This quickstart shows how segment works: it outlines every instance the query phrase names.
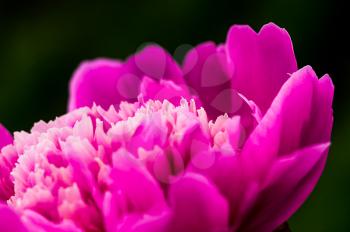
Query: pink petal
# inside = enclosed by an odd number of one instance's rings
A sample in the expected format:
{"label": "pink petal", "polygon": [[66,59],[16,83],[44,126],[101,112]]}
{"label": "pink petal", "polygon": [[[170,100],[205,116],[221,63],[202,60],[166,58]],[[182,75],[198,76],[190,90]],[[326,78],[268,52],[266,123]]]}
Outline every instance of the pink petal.
{"label": "pink petal", "polygon": [[[120,188],[123,192],[128,200],[129,207],[136,211],[140,213],[155,210],[159,207],[162,207],[165,203],[162,190],[159,185],[157,181],[152,177],[145,167],[143,167],[139,161],[130,154],[125,151],[120,151],[113,155],[113,164],[115,168],[113,169],[111,174],[116,186],[114,187]],[[144,191],[140,191],[141,188]]]}
{"label": "pink petal", "polygon": [[144,77],[141,84],[140,89],[140,93],[144,99],[146,101],[150,99],[154,100],[158,100],[162,101],[166,99],[175,105],[179,105],[182,98],[189,100],[191,99],[191,96],[187,89],[187,86],[183,85],[184,86],[180,86],[171,81],[163,80],[161,80],[158,82],[150,78],[146,77]]}
{"label": "pink petal", "polygon": [[6,201],[12,195],[14,190],[13,186],[13,182],[10,179],[10,174],[13,168],[14,167],[18,157],[18,155],[14,149],[14,148],[10,146],[5,146],[13,143],[13,139],[12,136],[2,124],[0,124],[0,201]]}
{"label": "pink petal", "polygon": [[169,226],[170,215],[169,211],[164,211],[164,212],[160,214],[155,216],[151,215],[140,216],[138,215],[130,215],[126,217],[123,221],[123,225],[119,227],[118,228],[118,232],[162,232],[166,231]]}
{"label": "pink petal", "polygon": [[11,135],[4,126],[0,123],[0,150],[1,152],[1,148],[7,145],[12,143],[13,139]]}
{"label": "pink petal", "polygon": [[[305,129],[305,131],[308,131],[302,139],[304,144],[313,144],[321,142],[327,142],[330,140],[331,132],[333,124],[333,113],[332,106],[334,91],[334,87],[332,81],[328,75],[324,75],[323,77],[319,79],[318,90],[314,93],[313,100],[313,104],[312,115],[318,120],[310,120]],[[310,70],[313,76],[314,75],[312,70]]]}
{"label": "pink petal", "polygon": [[[241,122],[245,129],[245,132],[248,136],[258,123],[260,120],[261,115],[260,109],[256,106],[254,102],[250,101],[236,91],[232,89],[227,89],[220,92],[215,98],[211,104],[214,108],[221,109],[220,111],[227,113],[230,117],[236,115],[241,116]],[[227,105],[227,102],[230,102],[230,105]]]}
{"label": "pink petal", "polygon": [[[227,113],[230,115],[234,115],[235,113],[241,109],[244,104],[244,103],[243,99],[239,96],[238,92],[230,88],[228,89],[222,89],[214,98],[211,102],[211,106],[222,114]],[[229,105],[228,101],[229,102],[231,103]]]}
{"label": "pink petal", "polygon": [[253,132],[246,143],[242,153],[242,155],[246,161],[247,171],[250,175],[260,176],[268,166],[274,157],[288,154],[306,146],[319,143],[328,142],[330,135],[330,129],[332,125],[332,112],[331,105],[333,94],[333,89],[332,84],[327,77],[319,80],[311,67],[307,66],[292,74],[291,78],[285,83],[260,123]]}
{"label": "pink petal", "polygon": [[297,70],[297,66],[290,37],[288,33],[285,29],[280,28],[273,23],[269,23],[262,27],[258,34],[248,26],[233,25],[230,29],[227,38],[226,47],[232,66],[234,66],[234,73],[232,77],[232,87],[236,90],[255,102],[259,106],[264,114],[274,98],[283,84],[288,79],[289,74]]}
{"label": "pink petal", "polygon": [[170,216],[168,212],[165,212],[165,213],[155,217],[149,217],[139,221],[135,226],[134,230],[132,231],[137,232],[164,232],[169,224]]}
{"label": "pink petal", "polygon": [[181,70],[177,64],[172,58],[163,48],[155,44],[144,47],[141,51],[127,59],[125,65],[127,70],[132,73],[139,77],[147,76],[155,80],[165,79],[166,80],[170,80],[177,84],[183,84],[182,74]]}
{"label": "pink petal", "polygon": [[115,60],[103,59],[99,59],[81,64],[73,75],[70,86],[69,111],[83,106],[87,106],[91,107],[94,103],[101,106],[106,110],[112,105],[117,105],[122,101],[127,101],[131,102],[136,101],[139,94],[139,88],[143,77],[147,76],[157,81],[161,79],[170,80],[179,85],[183,85],[182,72],[176,63],[166,51],[159,46],[155,45],[151,45],[146,47],[138,53],[128,58],[125,63],[121,63]]}
{"label": "pink petal", "polygon": [[199,232],[226,231],[228,224],[228,206],[226,201],[213,185],[208,182],[204,177],[196,174],[188,174],[172,185],[169,191],[170,204],[172,205],[173,213],[173,221],[168,231],[184,231]]}
{"label": "pink petal", "polygon": [[289,218],[303,203],[315,187],[324,167],[329,147],[329,143],[325,143],[311,146],[297,151],[290,155],[279,158],[273,165],[268,174],[267,178],[263,181],[259,195],[257,197],[256,202],[246,215],[244,223],[241,225],[240,230],[245,231],[272,231]]}
{"label": "pink petal", "polygon": [[23,214],[22,219],[23,223],[25,224],[28,229],[28,231],[34,232],[39,231],[62,232],[83,232],[82,230],[75,226],[74,222],[67,220],[63,220],[62,222],[58,223],[54,223],[48,220],[39,214],[35,212],[30,210],[26,210]]}
{"label": "pink petal", "polygon": [[10,174],[15,166],[17,159],[18,159],[18,155],[15,149],[11,146],[7,146],[2,149],[2,150],[0,154],[0,201],[5,201],[9,199],[14,193],[14,183],[12,179],[10,178]]}
{"label": "pink petal", "polygon": [[[182,134],[180,139],[175,145],[177,151],[182,156],[186,165],[190,160],[194,163],[193,164],[203,168],[209,165],[214,161],[210,157],[205,155],[209,151],[210,147],[210,141],[208,136],[203,130],[198,121],[196,121],[191,123]],[[203,156],[207,159],[201,160],[196,159],[196,156]]]}
{"label": "pink petal", "polygon": [[[223,90],[231,90],[231,77],[232,69],[227,64],[227,59],[225,51],[222,49],[217,48],[215,44],[211,42],[207,42],[199,45],[190,51],[185,58],[183,67],[184,77],[188,85],[199,97],[203,104],[206,111],[211,119],[216,119],[216,117],[224,113],[227,108],[230,108],[231,104],[231,97],[226,98],[223,105],[222,105],[220,100],[214,101]],[[218,106],[217,103],[221,103]]]}
{"label": "pink petal", "polygon": [[3,232],[24,232],[28,230],[24,227],[24,226],[19,217],[13,210],[6,205],[5,205],[0,202],[0,231]]}
{"label": "pink petal", "polygon": [[[122,70],[122,66],[118,61],[105,59],[96,59],[98,60],[89,61],[82,63],[75,72],[70,83],[69,111],[70,111],[80,107],[87,106],[91,107],[95,103],[106,109],[108,109],[110,105],[117,104],[122,100],[136,98],[138,94],[138,83],[141,81],[136,77],[131,75],[123,77],[121,74]],[[128,86],[128,92],[124,89]]]}
{"label": "pink petal", "polygon": [[246,134],[244,130],[244,128],[241,124],[241,117],[240,119],[239,115],[228,120],[227,124],[227,128],[229,139],[230,145],[231,145],[233,149],[237,150],[241,148],[245,141],[245,138]]}
{"label": "pink petal", "polygon": [[132,154],[136,155],[139,148],[141,147],[147,149],[152,149],[156,145],[163,147],[166,142],[167,138],[167,132],[168,134],[167,128],[164,124],[160,123],[162,119],[160,113],[156,113],[150,115],[143,120],[140,124],[135,131],[133,136],[133,140],[129,142],[127,146],[132,153]]}
{"label": "pink petal", "polygon": [[226,198],[230,208],[230,222],[238,223],[237,218],[238,207],[241,206],[242,208],[242,202],[240,201],[242,197],[242,193],[246,194],[245,186],[243,185],[245,181],[243,174],[240,157],[239,155],[230,155],[216,154],[216,160],[214,164],[210,167],[206,169],[201,169],[195,166],[196,165],[191,165],[189,168],[190,171],[194,171],[200,173],[208,178],[212,182],[213,182],[222,195]]}
{"label": "pink petal", "polygon": [[159,184],[141,164],[137,159],[126,151],[122,149],[113,154],[113,164],[114,168],[111,171],[111,191],[106,194],[103,210],[105,222],[108,230],[113,231],[117,228],[121,231],[134,231],[135,228],[155,228],[163,226],[163,215],[157,215],[162,213],[166,205],[162,190]]}

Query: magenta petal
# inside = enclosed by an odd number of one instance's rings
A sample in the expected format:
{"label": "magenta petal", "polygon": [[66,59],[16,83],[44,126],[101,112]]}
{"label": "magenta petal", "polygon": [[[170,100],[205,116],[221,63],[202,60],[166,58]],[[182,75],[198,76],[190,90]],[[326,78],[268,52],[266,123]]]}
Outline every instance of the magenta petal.
{"label": "magenta petal", "polygon": [[[288,154],[303,147],[319,143],[328,142],[330,135],[332,123],[332,112],[331,105],[333,94],[333,89],[332,84],[329,79],[325,78],[318,80],[316,75],[311,67],[307,66],[292,74],[291,78],[285,83],[260,123],[252,133],[245,145],[242,155],[246,161],[247,171],[250,175],[255,175],[260,176],[263,169],[266,169],[274,157]],[[312,124],[314,126],[309,128]]]}
{"label": "magenta petal", "polygon": [[283,84],[288,79],[289,74],[297,70],[297,66],[290,37],[288,33],[285,29],[280,28],[273,23],[269,23],[262,27],[258,34],[253,29],[248,26],[244,26],[236,25],[231,27],[228,34],[226,46],[228,54],[234,67],[234,73],[232,77],[232,87],[236,90],[255,102],[264,114],[274,98]]}
{"label": "magenta petal", "polygon": [[15,166],[18,158],[18,155],[13,147],[9,146],[3,148],[0,154],[0,201],[6,201],[13,195],[14,191],[14,184],[12,180],[11,179],[10,174]]}
{"label": "magenta petal", "polygon": [[[119,232],[165,232],[169,226],[170,218],[170,214],[168,210],[166,210],[160,214],[155,216],[149,215],[141,216],[136,214],[132,214],[128,216],[123,219],[123,225],[119,226],[117,231]],[[107,230],[110,231],[115,231],[117,230]]]}
{"label": "magenta petal", "polygon": [[139,87],[143,77],[147,76],[155,80],[163,79],[172,81],[177,84],[183,85],[182,72],[176,63],[166,51],[157,45],[150,45],[138,53],[132,56],[124,63],[113,60],[105,59],[99,59],[81,64],[74,74],[70,84],[69,111],[84,106],[91,106],[95,103],[107,109],[112,105],[116,105],[123,101],[135,101],[139,93]]}
{"label": "magenta petal", "polygon": [[[118,61],[105,59],[96,59],[98,60],[89,61],[82,63],[75,72],[72,78],[70,85],[69,110],[72,110],[80,107],[87,106],[91,107],[95,103],[106,109],[113,104],[117,104],[122,100],[136,98],[138,94],[138,82],[141,82],[137,77],[130,74],[124,77],[121,75],[122,67]],[[128,91],[126,91],[125,86],[127,86]]]}
{"label": "magenta petal", "polygon": [[[191,159],[193,165],[199,168],[205,169],[212,164],[214,160],[212,160],[210,154],[208,157],[207,155],[210,148],[208,136],[205,133],[198,122],[196,121],[189,123],[190,126],[182,133],[182,137],[179,142],[175,144],[175,146],[182,157],[186,165]],[[205,157],[205,159],[203,160],[198,159],[198,157]]]}
{"label": "magenta petal", "polygon": [[134,227],[134,232],[164,232],[169,224],[170,219],[170,215],[169,212],[165,211],[164,213],[157,216],[151,217],[153,216],[147,216],[138,222]]}
{"label": "magenta petal", "polygon": [[[308,131],[302,139],[305,144],[312,144],[322,142],[327,142],[330,140],[331,132],[333,124],[333,113],[332,104],[333,100],[334,88],[332,81],[328,75],[324,75],[323,77],[319,79],[318,89],[315,92],[313,98],[313,106],[312,113],[318,120],[311,120],[305,129],[305,131]],[[315,75],[312,70],[310,70],[312,75]]]}
{"label": "magenta petal", "polygon": [[226,201],[216,188],[211,184],[202,176],[195,174],[191,174],[189,173],[171,186],[169,194],[170,200],[170,204],[172,205],[173,213],[173,219],[170,230],[175,232],[182,231],[200,232],[225,231],[228,225],[228,206]]}
{"label": "magenta petal", "polygon": [[278,159],[273,165],[262,185],[262,188],[256,200],[257,203],[253,206],[245,218],[245,223],[241,228],[242,231],[264,231],[268,232],[275,229],[289,218],[304,202],[315,186],[321,174],[324,167],[329,147],[329,143],[325,143],[308,147],[297,151],[287,156]]}
{"label": "magenta petal", "polygon": [[156,231],[161,231],[161,229],[156,230],[156,228],[162,228],[168,224],[166,215],[162,214],[166,208],[166,205],[162,190],[160,186],[147,170],[146,168],[141,165],[139,161],[125,150],[121,150],[113,154],[113,167],[110,177],[113,181],[111,185],[111,191],[106,194],[103,209],[106,228],[110,231],[115,231],[117,227],[119,231],[143,231],[136,228],[145,228],[145,231],[151,231],[151,227]]}
{"label": "magenta petal", "polygon": [[187,89],[187,86],[183,85],[184,86],[180,86],[176,84],[172,81],[163,80],[157,81],[147,77],[144,77],[141,84],[140,89],[140,93],[144,99],[144,101],[146,101],[150,99],[154,100],[158,100],[162,101],[166,99],[175,105],[179,105],[182,98],[189,100],[191,99],[191,96]]}
{"label": "magenta petal", "polygon": [[[185,58],[183,67],[184,77],[188,85],[199,97],[202,102],[205,109],[208,114],[209,118],[214,119],[218,116],[224,113],[227,109],[231,107],[231,99],[229,90],[231,89],[231,79],[232,67],[228,66],[226,53],[224,49],[220,49],[213,42],[207,42],[199,45],[190,51]],[[217,96],[225,95],[226,99],[223,105],[220,99],[216,101]],[[227,98],[227,94],[230,96]],[[217,103],[221,103],[218,106]]]}
{"label": "magenta petal", "polygon": [[1,123],[0,125],[0,151],[1,149],[1,148],[7,145],[12,143],[13,139],[11,135],[7,130]]}
{"label": "magenta petal", "polygon": [[142,49],[141,51],[127,59],[125,63],[125,67],[132,73],[140,77],[147,76],[155,80],[165,79],[166,80],[170,80],[178,84],[183,84],[184,82],[182,78],[182,72],[178,65],[172,58],[164,49],[157,45],[149,45]]}
{"label": "magenta petal", "polygon": [[6,205],[0,203],[0,231],[3,232],[24,232],[28,230],[24,227],[24,226],[19,217],[13,210]]}
{"label": "magenta petal", "polygon": [[243,172],[239,155],[230,155],[216,154],[216,162],[210,167],[206,169],[198,169],[195,165],[191,165],[190,169],[200,173],[208,178],[212,182],[213,182],[223,196],[226,198],[230,208],[230,222],[239,223],[237,218],[238,206],[242,206],[243,202],[241,202],[242,193],[246,193],[243,184],[246,180],[244,179]]}
{"label": "magenta petal", "polygon": [[[125,151],[121,151],[113,154],[113,164],[115,167],[112,171],[111,175],[114,182],[115,188],[118,188],[123,191],[129,205],[127,206],[140,213],[143,213],[148,211],[157,210],[165,205],[165,201],[164,199],[162,190],[159,185],[156,181],[151,175],[146,168],[141,165],[139,161],[130,154]],[[144,191],[140,191],[141,188]]]}
{"label": "magenta petal", "polygon": [[161,115],[159,114],[155,114],[151,115],[147,118],[141,123],[140,124],[135,131],[134,136],[134,140],[130,142],[129,141],[128,147],[130,151],[134,154],[137,154],[137,150],[140,148],[151,149],[156,145],[162,147],[166,143],[167,135],[166,127],[164,125],[154,126],[156,123],[161,121]]}
{"label": "magenta petal", "polygon": [[68,220],[64,220],[61,222],[57,224],[50,221],[46,219],[46,218],[35,212],[30,210],[26,210],[23,214],[22,219],[23,223],[25,224],[29,231],[34,232],[38,231],[61,232],[82,232],[82,230],[75,226],[74,222]]}
{"label": "magenta petal", "polygon": [[[260,109],[256,106],[254,102],[250,101],[236,91],[232,89],[227,89],[220,92],[215,98],[211,104],[215,109],[221,109],[220,111],[227,113],[230,117],[236,115],[241,116],[241,122],[246,130],[245,132],[248,136],[260,120],[261,116]],[[230,105],[226,104],[230,101]]]}

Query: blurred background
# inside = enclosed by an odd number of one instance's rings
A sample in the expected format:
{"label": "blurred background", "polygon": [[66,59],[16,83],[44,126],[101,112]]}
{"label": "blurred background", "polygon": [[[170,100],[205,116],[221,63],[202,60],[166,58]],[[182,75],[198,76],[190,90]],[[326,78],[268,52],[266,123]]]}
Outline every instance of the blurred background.
{"label": "blurred background", "polygon": [[62,1],[0,1],[0,121],[11,131],[30,129],[33,123],[41,119],[49,120],[66,112],[68,82],[72,73],[81,61],[98,57],[109,57],[123,59],[135,52],[144,42],[156,42],[164,47],[179,60],[184,56],[184,49],[207,40],[223,42],[230,24],[249,24],[257,31],[265,23],[272,21],[287,29],[292,37],[299,67],[310,64],[320,76],[326,73],[330,74],[336,86],[336,93],[334,105],[335,115],[332,147],[326,169],[315,191],[306,203],[289,222],[293,231],[350,231],[350,140],[350,110],[349,106],[350,96],[349,84],[350,68],[349,18],[346,6],[334,0],[302,0],[284,1],[280,0],[238,1],[177,0],[125,1],[98,2],[61,0]]}

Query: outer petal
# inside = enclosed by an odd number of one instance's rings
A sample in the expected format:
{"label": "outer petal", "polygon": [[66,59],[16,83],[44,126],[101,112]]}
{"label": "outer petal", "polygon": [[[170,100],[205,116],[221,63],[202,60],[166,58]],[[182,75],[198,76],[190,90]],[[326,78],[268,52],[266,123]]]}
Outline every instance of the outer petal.
{"label": "outer petal", "polygon": [[143,50],[127,59],[125,65],[128,71],[139,77],[147,76],[153,79],[158,80],[163,79],[172,81],[177,84],[183,84],[182,74],[181,70],[177,64],[172,58],[163,48],[155,44],[153,45],[146,46]]}
{"label": "outer petal", "polygon": [[169,193],[170,201],[173,211],[173,220],[168,231],[181,231],[202,232],[209,231],[207,232],[220,231],[227,231],[228,225],[228,206],[226,201],[216,188],[209,183],[204,177],[194,174],[188,174],[172,185]]}
{"label": "outer petal", "polygon": [[12,143],[13,139],[11,135],[1,123],[0,126],[0,150],[1,152],[1,148],[11,143]]}
{"label": "outer petal", "polygon": [[325,77],[319,80],[311,67],[307,66],[296,72],[292,76],[284,85],[260,123],[253,132],[246,143],[242,153],[242,155],[246,161],[246,166],[247,173],[259,176],[269,167],[271,161],[276,157],[291,153],[299,149],[314,144],[323,143],[329,141],[332,124],[332,110],[331,106],[333,94],[333,87],[329,78]]}
{"label": "outer petal", "polygon": [[176,63],[164,49],[156,45],[151,45],[146,47],[138,53],[132,56],[124,63],[113,60],[103,59],[99,59],[83,63],[74,74],[70,84],[70,88],[69,111],[86,105],[90,107],[95,103],[108,110],[110,105],[116,105],[123,101],[127,101],[131,102],[136,101],[139,94],[140,86],[143,77],[147,76],[155,80],[165,79],[170,80],[177,84],[183,84],[182,73],[180,69]]}
{"label": "outer petal", "polygon": [[[232,67],[228,66],[227,58],[225,50],[217,47],[213,42],[207,42],[197,46],[189,52],[185,58],[183,68],[185,80],[189,86],[199,97],[202,102],[205,109],[211,119],[216,119],[217,116],[221,115],[231,109],[231,105],[236,103],[232,102],[231,91],[231,79]],[[225,97],[225,101],[221,100]]]}
{"label": "outer petal", "polygon": [[24,227],[24,226],[19,217],[15,212],[6,205],[0,203],[0,228],[1,232],[24,232],[28,230]]}
{"label": "outer petal", "polygon": [[232,87],[236,90],[255,102],[259,106],[264,114],[274,98],[283,84],[288,79],[289,74],[297,70],[297,66],[290,37],[286,30],[280,28],[273,23],[269,23],[262,27],[258,34],[248,26],[243,26],[235,25],[230,28],[227,38],[226,46],[229,58],[234,68],[234,74],[232,77]]}
{"label": "outer petal", "polygon": [[[96,59],[98,60],[89,61],[82,63],[75,72],[70,83],[69,109],[70,111],[80,107],[87,106],[91,107],[95,103],[107,109],[111,104],[117,104],[122,100],[137,96],[137,87],[139,81],[137,77],[130,76],[128,82],[118,83],[122,70],[122,66],[118,61],[103,59]],[[129,94],[121,88],[128,87]]]}
{"label": "outer petal", "polygon": [[4,147],[9,144],[13,143],[13,139],[10,133],[0,124],[0,202],[1,200],[5,201],[12,195],[13,191],[13,182],[9,180],[11,179],[9,177],[12,169],[17,159],[17,154],[11,147],[7,146],[6,148],[2,149]]}
{"label": "outer petal", "polygon": [[256,201],[244,217],[244,221],[240,228],[241,231],[260,231],[267,232],[272,231],[289,218],[304,202],[315,186],[322,172],[326,159],[329,147],[329,143],[325,143],[308,147],[295,152],[293,154],[280,158],[273,165],[267,177],[262,184],[261,189],[256,199]]}
{"label": "outer petal", "polygon": [[18,158],[18,154],[17,153],[12,146],[7,146],[2,149],[2,150],[0,154],[0,201],[6,201],[13,195],[14,191],[14,184],[10,177],[10,174],[14,167]]}
{"label": "outer petal", "polygon": [[[310,121],[305,130],[310,133],[304,133],[305,137],[302,138],[302,142],[305,144],[312,144],[320,142],[327,142],[330,140],[331,132],[333,124],[333,115],[332,104],[334,91],[334,87],[330,78],[327,74],[319,79],[318,87],[318,91],[314,93],[313,100],[313,106],[311,114],[315,119]],[[310,69],[311,75],[315,75],[314,72]]]}

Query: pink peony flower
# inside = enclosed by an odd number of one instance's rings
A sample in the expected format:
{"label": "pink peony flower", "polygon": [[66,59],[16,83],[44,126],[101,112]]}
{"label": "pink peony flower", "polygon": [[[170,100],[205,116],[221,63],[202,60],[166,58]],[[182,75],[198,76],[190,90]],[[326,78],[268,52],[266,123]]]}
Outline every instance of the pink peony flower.
{"label": "pink peony flower", "polygon": [[2,148],[0,156],[0,200],[6,204],[0,204],[0,231],[124,231],[194,232],[237,231],[272,231],[285,221],[301,206],[315,186],[323,170],[327,157],[333,120],[332,111],[333,85],[328,74],[319,79],[311,67],[297,68],[290,37],[286,31],[273,24],[267,24],[257,34],[248,26],[233,26],[229,31],[226,44],[217,46],[210,42],[199,45],[189,52],[181,69],[163,49],[155,45],[150,46],[123,62],[103,59],[83,63],[74,74],[70,87],[69,113],[48,123],[38,122],[29,133],[15,132],[13,143]]}

